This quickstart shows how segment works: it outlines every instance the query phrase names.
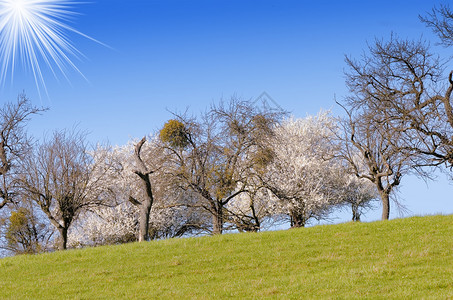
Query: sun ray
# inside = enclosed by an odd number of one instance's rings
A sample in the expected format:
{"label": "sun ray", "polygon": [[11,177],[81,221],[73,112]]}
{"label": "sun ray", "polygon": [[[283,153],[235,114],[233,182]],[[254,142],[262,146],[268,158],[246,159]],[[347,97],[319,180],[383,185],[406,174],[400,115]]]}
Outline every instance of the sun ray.
{"label": "sun ray", "polygon": [[35,82],[38,92],[41,96],[41,88],[48,94],[45,79],[43,73],[45,65],[57,80],[60,74],[69,81],[68,70],[72,69],[86,79],[74,62],[85,57],[74,45],[69,38],[69,34],[73,33],[106,46],[106,45],[84,34],[67,24],[77,13],[72,10],[77,3],[69,0],[0,0],[0,83],[3,88],[8,77],[13,82],[15,75],[15,69],[20,66],[31,73]]}

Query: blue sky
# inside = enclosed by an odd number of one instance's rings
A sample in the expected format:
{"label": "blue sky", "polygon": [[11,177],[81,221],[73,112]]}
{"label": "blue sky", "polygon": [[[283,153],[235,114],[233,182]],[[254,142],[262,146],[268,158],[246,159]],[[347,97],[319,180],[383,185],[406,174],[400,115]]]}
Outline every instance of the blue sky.
{"label": "blue sky", "polygon": [[[48,95],[39,96],[31,75],[24,71],[18,70],[12,84],[8,82],[0,93],[0,102],[14,100],[19,92],[24,91],[35,104],[47,106],[51,109],[31,122],[30,132],[38,137],[55,129],[77,127],[90,131],[90,141],[108,141],[112,144],[124,144],[131,138],[139,138],[158,129],[171,115],[170,111],[183,111],[187,108],[195,113],[203,110],[214,101],[236,95],[245,99],[253,99],[266,91],[278,104],[298,117],[317,113],[321,108],[330,109],[337,115],[342,112],[334,103],[335,96],[340,100],[347,95],[343,75],[345,54],[357,57],[375,37],[386,38],[393,32],[402,37],[434,39],[433,35],[419,22],[418,16],[442,1],[411,0],[375,1],[236,0],[96,0],[89,3],[75,2],[73,10],[79,13],[72,20],[71,26],[111,47],[106,47],[74,34],[70,34],[71,41],[86,56],[75,62],[88,81],[75,72],[69,71],[69,82],[61,78],[55,79],[49,70],[45,71]],[[453,213],[453,204],[449,196],[453,189],[441,175],[440,181],[427,185],[415,178],[403,178],[401,194],[412,214]],[[378,219],[380,213],[378,209],[376,214],[369,214],[368,219]],[[448,53],[453,50],[437,48],[440,52]],[[398,216],[394,209],[391,218]]]}

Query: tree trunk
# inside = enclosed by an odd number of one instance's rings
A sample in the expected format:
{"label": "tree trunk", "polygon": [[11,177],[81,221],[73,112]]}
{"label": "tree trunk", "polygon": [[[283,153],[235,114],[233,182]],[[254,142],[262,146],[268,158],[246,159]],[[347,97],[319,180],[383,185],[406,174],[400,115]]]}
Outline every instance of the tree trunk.
{"label": "tree trunk", "polygon": [[142,202],[140,206],[139,227],[139,242],[147,241],[150,239],[149,234],[149,224],[150,212],[152,205],[152,198],[146,197],[146,199]]}
{"label": "tree trunk", "polygon": [[146,142],[146,137],[143,137],[141,141],[135,146],[135,158],[139,169],[133,172],[138,175],[141,180],[143,187],[145,191],[145,197],[141,202],[131,197],[130,198],[131,202],[139,207],[140,212],[139,219],[139,242],[148,241],[149,239],[149,220],[150,212],[153,202],[153,196],[150,175],[154,172],[149,170],[142,159],[140,155],[143,144]]}
{"label": "tree trunk", "polygon": [[58,229],[60,236],[60,237],[58,246],[59,250],[66,250],[67,248],[68,232],[68,228],[66,228],[62,226],[58,227]]}
{"label": "tree trunk", "polygon": [[48,217],[51,223],[58,231],[60,235],[58,242],[58,249],[61,250],[65,250],[67,247],[68,230],[69,226],[63,226],[54,218],[50,212],[49,208],[46,206],[41,206],[41,207],[44,212]]}
{"label": "tree trunk", "polygon": [[387,220],[389,219],[390,209],[390,194],[384,191],[379,191],[380,196],[382,204],[382,220]]}
{"label": "tree trunk", "polygon": [[296,228],[305,227],[305,223],[303,219],[301,218],[291,218],[291,228]]}
{"label": "tree trunk", "polygon": [[223,230],[223,208],[220,204],[219,207],[215,209],[215,215],[214,213],[212,217],[213,225],[213,229],[212,234],[215,235],[222,234]]}
{"label": "tree trunk", "polygon": [[302,213],[300,213],[293,211],[291,212],[290,213],[290,218],[291,228],[296,228],[305,227],[306,219],[305,221],[304,214]]}
{"label": "tree trunk", "polygon": [[354,204],[352,204],[352,221],[356,222],[360,222],[360,215],[361,217],[359,210],[359,206]]}

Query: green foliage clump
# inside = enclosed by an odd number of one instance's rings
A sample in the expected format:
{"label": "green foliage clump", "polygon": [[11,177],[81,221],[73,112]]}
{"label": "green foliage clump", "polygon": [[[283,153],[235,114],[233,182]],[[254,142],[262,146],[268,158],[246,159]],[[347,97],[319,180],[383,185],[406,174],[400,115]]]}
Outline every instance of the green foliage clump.
{"label": "green foliage clump", "polygon": [[260,147],[254,154],[252,158],[258,171],[262,171],[263,170],[271,163],[274,158],[275,154],[269,147]]}
{"label": "green foliage clump", "polygon": [[29,254],[42,252],[44,249],[42,243],[46,238],[49,233],[45,224],[38,221],[31,211],[26,208],[22,207],[15,211],[13,211],[10,216],[6,231],[5,236],[9,250],[16,254]]}
{"label": "green foliage clump", "polygon": [[230,129],[232,135],[244,135],[247,133],[247,129],[245,125],[240,123],[240,121],[236,119],[232,119],[228,124],[228,128]]}
{"label": "green foliage clump", "polygon": [[186,148],[189,143],[188,135],[188,131],[185,125],[181,122],[177,120],[171,119],[165,123],[162,129],[160,130],[159,135],[160,140],[168,144],[172,147],[177,148]]}
{"label": "green foliage clump", "polygon": [[252,121],[255,131],[260,132],[258,133],[270,135],[272,134],[273,123],[274,125],[275,120],[271,117],[260,114],[258,114],[253,117]]}

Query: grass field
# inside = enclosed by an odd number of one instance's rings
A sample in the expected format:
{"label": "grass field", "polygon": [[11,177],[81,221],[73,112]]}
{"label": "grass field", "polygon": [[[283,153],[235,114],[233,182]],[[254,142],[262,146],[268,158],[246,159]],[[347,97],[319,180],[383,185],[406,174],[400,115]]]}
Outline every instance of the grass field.
{"label": "grass field", "polygon": [[180,299],[203,299],[226,298],[257,299],[269,298],[292,299],[310,298],[361,299],[365,298],[398,299],[448,299],[453,297],[453,215],[442,216],[418,217],[371,223],[350,223],[280,231],[168,240],[84,249],[30,256],[22,256],[0,259],[0,299],[148,299],[157,298]]}

